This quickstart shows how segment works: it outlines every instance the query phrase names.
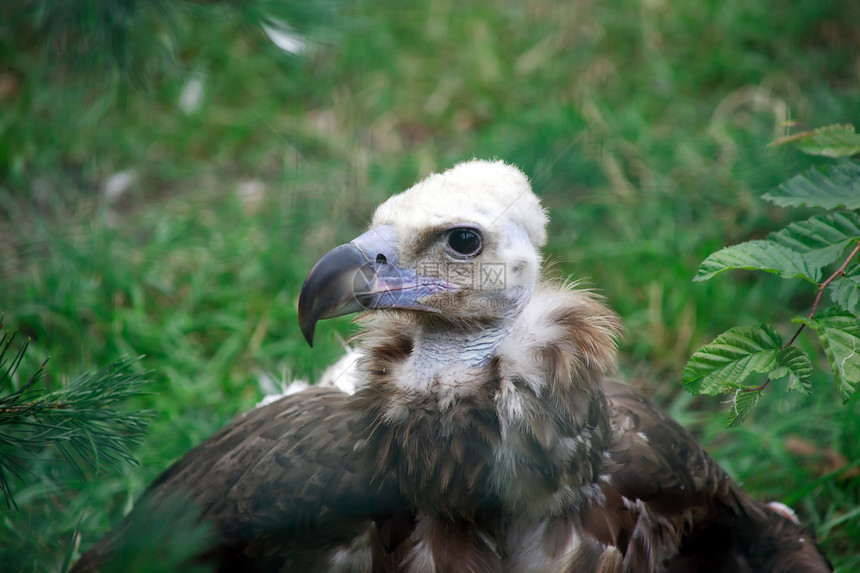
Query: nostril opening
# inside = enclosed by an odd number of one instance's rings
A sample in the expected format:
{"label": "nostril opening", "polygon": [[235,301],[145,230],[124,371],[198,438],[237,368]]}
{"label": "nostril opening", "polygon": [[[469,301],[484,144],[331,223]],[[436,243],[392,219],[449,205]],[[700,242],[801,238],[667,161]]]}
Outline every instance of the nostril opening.
{"label": "nostril opening", "polygon": [[379,253],[376,257],[376,263],[381,264],[387,263],[387,259],[384,254]]}

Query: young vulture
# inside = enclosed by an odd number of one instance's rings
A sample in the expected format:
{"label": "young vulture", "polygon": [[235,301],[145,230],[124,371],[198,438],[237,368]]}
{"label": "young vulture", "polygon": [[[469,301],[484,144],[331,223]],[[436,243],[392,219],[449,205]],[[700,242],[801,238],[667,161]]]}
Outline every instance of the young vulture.
{"label": "young vulture", "polygon": [[[149,506],[172,503],[179,493],[192,501],[218,534],[201,560],[213,561],[221,571],[588,572],[829,572],[830,566],[811,537],[792,518],[750,498],[687,432],[637,390],[605,376],[614,367],[619,320],[595,295],[570,284],[540,280],[541,248],[545,243],[547,217],[523,172],[505,163],[474,160],[433,175],[379,206],[368,232],[326,254],[309,273],[298,301],[301,329],[310,344],[318,320],[366,310],[360,331],[354,395],[329,387],[312,387],[247,413],[178,461],[151,485],[144,498]],[[84,555],[73,571],[105,570],[140,512],[136,508],[119,526]]]}

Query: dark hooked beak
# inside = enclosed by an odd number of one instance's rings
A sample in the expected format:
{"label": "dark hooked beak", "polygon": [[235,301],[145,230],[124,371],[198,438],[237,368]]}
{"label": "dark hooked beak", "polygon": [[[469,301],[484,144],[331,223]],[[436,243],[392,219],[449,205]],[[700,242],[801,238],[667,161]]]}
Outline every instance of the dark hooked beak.
{"label": "dark hooked beak", "polygon": [[299,297],[298,310],[300,328],[308,343],[312,348],[316,323],[321,320],[371,309],[400,308],[439,312],[420,303],[421,299],[435,293],[456,290],[456,286],[438,278],[422,276],[415,269],[399,267],[397,257],[397,234],[391,226],[386,225],[371,229],[347,244],[338,246],[323,256],[313,267],[305,280]]}

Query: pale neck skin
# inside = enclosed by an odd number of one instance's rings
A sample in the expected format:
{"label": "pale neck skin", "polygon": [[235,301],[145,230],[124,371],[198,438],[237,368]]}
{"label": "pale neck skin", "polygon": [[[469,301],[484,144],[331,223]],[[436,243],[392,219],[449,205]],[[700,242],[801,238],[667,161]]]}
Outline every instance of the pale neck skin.
{"label": "pale neck skin", "polygon": [[423,323],[417,327],[413,341],[412,355],[405,366],[405,376],[401,376],[402,385],[415,390],[432,390],[441,386],[466,388],[475,370],[482,368],[498,353],[498,348],[512,332],[519,316],[530,300],[533,284],[526,287],[519,287],[515,293],[504,293],[513,299],[506,302],[502,316],[491,324],[483,327],[479,330],[467,330],[443,328],[433,328]]}

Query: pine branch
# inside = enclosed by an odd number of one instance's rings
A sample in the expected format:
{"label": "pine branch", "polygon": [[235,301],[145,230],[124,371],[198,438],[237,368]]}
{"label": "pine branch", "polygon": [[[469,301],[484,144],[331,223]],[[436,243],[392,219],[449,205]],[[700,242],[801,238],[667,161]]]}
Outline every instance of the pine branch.
{"label": "pine branch", "polygon": [[121,463],[137,464],[130,449],[144,435],[151,412],[138,410],[123,410],[120,401],[141,394],[146,374],[133,371],[133,359],[122,358],[97,371],[84,374],[59,391],[47,392],[39,383],[43,376],[42,368],[29,375],[16,391],[14,381],[28,344],[23,343],[11,359],[7,358],[12,349],[14,336],[4,332],[0,338],[0,488],[9,508],[17,508],[12,491],[11,478],[23,481],[29,473],[28,463],[48,449],[55,449],[81,478],[86,477],[82,464],[97,472],[105,465],[116,471]]}

